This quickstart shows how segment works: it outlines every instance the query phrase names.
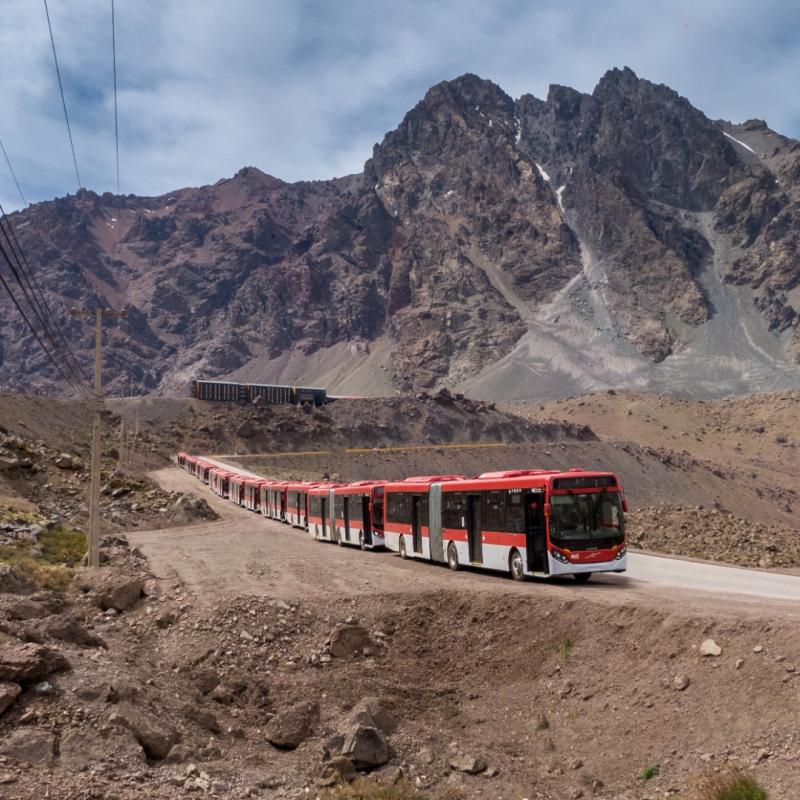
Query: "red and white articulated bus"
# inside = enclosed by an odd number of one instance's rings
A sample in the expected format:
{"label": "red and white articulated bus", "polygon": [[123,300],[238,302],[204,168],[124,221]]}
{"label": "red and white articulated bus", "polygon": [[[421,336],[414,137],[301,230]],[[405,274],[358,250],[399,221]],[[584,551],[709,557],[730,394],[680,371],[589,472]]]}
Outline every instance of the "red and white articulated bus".
{"label": "red and white articulated bus", "polygon": [[387,547],[402,556],[447,563],[453,570],[468,565],[509,572],[516,581],[529,576],[573,575],[578,581],[588,580],[593,572],[623,572],[627,568],[624,523],[625,500],[622,487],[613,473],[578,470],[561,471],[519,470],[484,474],[474,479],[435,476],[390,483],[385,486],[385,537]]}
{"label": "red and white articulated bus", "polygon": [[276,481],[268,480],[261,488],[261,499],[262,513],[267,517],[281,521],[286,521],[287,501],[287,492],[288,482],[284,481]]}
{"label": "red and white articulated bus", "polygon": [[243,505],[244,499],[244,487],[247,480],[246,476],[239,473],[231,473],[229,479],[229,483],[228,498],[234,503],[238,505]]}
{"label": "red and white articulated bus", "polygon": [[296,482],[294,483],[289,483],[286,488],[286,505],[285,520],[294,527],[308,530],[308,491],[317,484],[309,482]]}
{"label": "red and white articulated bus", "polygon": [[243,498],[242,505],[248,509],[257,512],[261,512],[261,495],[262,497],[261,489],[263,484],[268,483],[265,479],[254,477],[249,477],[244,480],[243,489]]}
{"label": "red and white articulated bus", "polygon": [[385,481],[362,481],[337,487],[334,491],[332,538],[340,545],[348,544],[361,546],[361,550],[383,548],[385,543],[383,534],[384,506],[384,491]]}
{"label": "red and white articulated bus", "polygon": [[230,498],[230,480],[239,477],[238,473],[219,467],[212,466],[209,471],[209,484],[213,491],[223,498]]}
{"label": "red and white articulated bus", "polygon": [[326,541],[337,541],[333,536],[337,536],[334,512],[334,489],[343,484],[333,483],[320,483],[308,489],[308,530],[315,539]]}

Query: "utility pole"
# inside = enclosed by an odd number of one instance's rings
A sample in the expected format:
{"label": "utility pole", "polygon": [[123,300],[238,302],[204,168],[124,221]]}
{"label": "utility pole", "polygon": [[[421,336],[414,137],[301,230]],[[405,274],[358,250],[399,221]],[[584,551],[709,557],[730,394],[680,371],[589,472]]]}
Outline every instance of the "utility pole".
{"label": "utility pole", "polygon": [[89,542],[88,565],[92,567],[99,567],[100,504],[101,462],[101,416],[103,408],[102,383],[102,325],[104,317],[126,317],[126,312],[99,308],[94,311],[74,308],[71,313],[75,317],[95,317],[95,358],[94,381],[94,408],[92,432],[91,474],[89,512]]}

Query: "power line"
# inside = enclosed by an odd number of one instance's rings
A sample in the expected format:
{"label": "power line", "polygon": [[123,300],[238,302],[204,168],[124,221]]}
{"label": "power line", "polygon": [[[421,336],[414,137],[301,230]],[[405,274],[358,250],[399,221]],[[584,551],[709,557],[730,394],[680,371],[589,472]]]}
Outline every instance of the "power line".
{"label": "power line", "polygon": [[52,343],[57,353],[63,360],[64,364],[78,383],[86,383],[86,378],[76,358],[47,301],[16,235],[14,228],[0,202],[0,231],[8,246],[8,250],[16,261],[16,266],[12,260],[7,259],[10,268],[31,308],[39,321],[46,336]]}
{"label": "power line", "polygon": [[[0,284],[6,291],[14,305],[20,314],[44,353],[45,353],[62,377],[80,393],[84,394],[85,390],[80,385],[76,385],[70,375],[64,370],[59,362],[47,348],[11,289],[4,276],[0,272]],[[11,263],[1,243],[0,245],[0,254],[10,267]]]}
{"label": "power line", "polygon": [[61,97],[66,124],[73,160],[79,190],[82,186],[71,129],[69,120],[60,70],[56,52],[56,49],[47,0],[44,0],[44,4],[51,43],[55,66]]}
{"label": "power line", "polygon": [[115,1],[111,0],[112,47],[113,59],[113,77],[114,99],[114,119],[115,135],[116,157],[116,181],[117,195],[120,191],[119,143],[118,120],[117,85],[116,50],[115,25]]}
{"label": "power line", "polygon": [[4,157],[23,204],[23,206],[27,206],[28,204],[25,198],[9,157],[1,139],[0,141],[0,148]]}

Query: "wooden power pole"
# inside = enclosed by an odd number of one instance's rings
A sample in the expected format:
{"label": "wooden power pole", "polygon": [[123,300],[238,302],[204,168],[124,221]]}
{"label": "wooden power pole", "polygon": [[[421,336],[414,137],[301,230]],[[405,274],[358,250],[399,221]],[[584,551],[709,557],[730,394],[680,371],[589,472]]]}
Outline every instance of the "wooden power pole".
{"label": "wooden power pole", "polygon": [[89,510],[89,542],[88,565],[92,567],[99,567],[100,508],[101,468],[101,416],[103,409],[102,380],[102,325],[104,317],[125,317],[127,312],[99,308],[95,310],[72,309],[72,315],[76,317],[95,317],[94,411],[92,429],[91,473]]}

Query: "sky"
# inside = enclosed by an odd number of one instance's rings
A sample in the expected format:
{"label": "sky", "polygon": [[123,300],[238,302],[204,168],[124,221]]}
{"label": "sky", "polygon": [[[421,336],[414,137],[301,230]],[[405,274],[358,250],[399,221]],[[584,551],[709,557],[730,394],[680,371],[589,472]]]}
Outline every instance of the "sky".
{"label": "sky", "polygon": [[[800,77],[800,4],[788,0],[678,0],[653,3],[636,0],[395,0],[329,0],[116,0],[121,192],[155,196],[182,187],[213,183],[249,164],[285,180],[324,179],[360,171],[372,148],[434,84],[470,71],[494,81],[515,98],[527,92],[545,98],[549,84],[557,82],[589,93],[606,70],[629,65],[641,77],[671,86],[711,117],[740,121],[759,116],[781,133],[800,138],[800,109],[796,101]],[[0,136],[29,203],[75,192],[77,188],[42,0],[4,0],[0,34]],[[83,187],[100,192],[115,190],[110,0],[48,0]],[[0,159],[0,201],[8,212],[23,204],[4,162]]]}

